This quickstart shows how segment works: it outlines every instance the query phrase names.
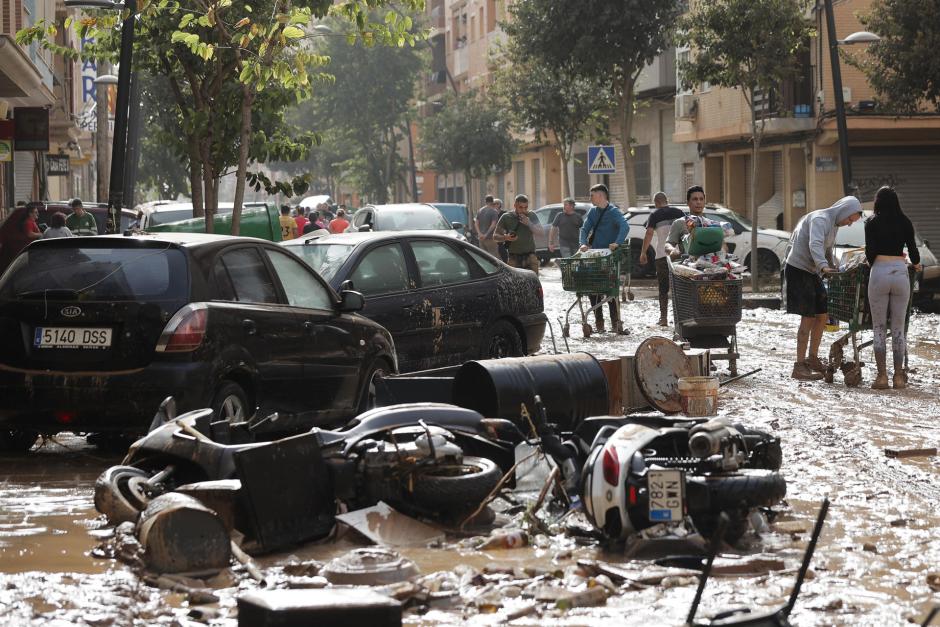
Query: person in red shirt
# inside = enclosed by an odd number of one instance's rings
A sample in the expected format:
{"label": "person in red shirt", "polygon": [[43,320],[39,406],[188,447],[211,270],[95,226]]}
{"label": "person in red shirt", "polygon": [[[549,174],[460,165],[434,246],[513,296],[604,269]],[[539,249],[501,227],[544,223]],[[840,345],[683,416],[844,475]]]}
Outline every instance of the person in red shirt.
{"label": "person in red shirt", "polygon": [[331,221],[329,225],[331,233],[343,233],[349,226],[349,222],[345,218],[345,210],[339,209],[337,213],[337,217]]}
{"label": "person in red shirt", "polygon": [[17,255],[32,241],[41,238],[42,234],[37,224],[38,214],[38,206],[29,208],[22,207],[15,210],[4,223],[0,231],[0,272],[1,274]]}
{"label": "person in red shirt", "polygon": [[298,234],[304,234],[304,228],[310,221],[306,218],[304,212],[304,208],[300,206],[296,207],[296,212],[295,221],[297,225],[297,230]]}

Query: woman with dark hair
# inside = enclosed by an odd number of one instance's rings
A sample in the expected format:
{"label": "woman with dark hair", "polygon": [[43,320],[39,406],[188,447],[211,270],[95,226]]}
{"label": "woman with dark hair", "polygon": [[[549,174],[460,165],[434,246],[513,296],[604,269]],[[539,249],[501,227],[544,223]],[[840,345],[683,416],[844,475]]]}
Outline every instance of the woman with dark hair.
{"label": "woman with dark hair", "polygon": [[868,297],[871,309],[874,337],[873,349],[878,373],[871,387],[876,390],[889,388],[886,366],[886,337],[889,318],[891,330],[894,368],[893,375],[893,385],[895,389],[905,388],[907,384],[907,375],[904,368],[907,352],[905,332],[905,322],[910,295],[910,284],[907,261],[903,255],[903,250],[906,244],[908,255],[916,270],[920,270],[920,256],[916,243],[913,225],[903,212],[896,191],[891,187],[883,186],[876,193],[874,204],[874,215],[865,222],[866,241],[865,254],[871,269],[868,290]]}
{"label": "woman with dark hair", "polygon": [[64,237],[73,237],[74,235],[70,229],[66,225],[67,216],[61,212],[56,212],[51,215],[49,220],[50,226],[43,233],[43,239],[48,239]]}
{"label": "woman with dark hair", "polygon": [[18,207],[0,227],[0,274],[4,271],[21,250],[34,240],[41,238],[42,234],[36,221],[38,217],[38,207]]}

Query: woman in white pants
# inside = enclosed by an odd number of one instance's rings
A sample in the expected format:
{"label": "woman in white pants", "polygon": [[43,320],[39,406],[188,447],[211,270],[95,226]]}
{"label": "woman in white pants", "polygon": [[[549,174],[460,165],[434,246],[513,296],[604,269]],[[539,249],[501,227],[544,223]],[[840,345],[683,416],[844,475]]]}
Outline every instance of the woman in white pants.
{"label": "woman in white pants", "polygon": [[910,283],[908,271],[908,263],[903,254],[906,244],[908,257],[918,271],[920,267],[920,257],[917,247],[912,223],[902,211],[897,194],[893,188],[884,185],[876,193],[874,204],[874,215],[865,223],[866,245],[865,254],[871,269],[868,290],[868,298],[871,309],[874,337],[873,349],[878,373],[871,387],[876,390],[889,388],[886,365],[886,337],[889,323],[891,329],[894,368],[893,375],[893,385],[896,390],[907,386],[907,376],[904,368],[907,351],[905,332],[905,322],[908,304],[910,300]]}

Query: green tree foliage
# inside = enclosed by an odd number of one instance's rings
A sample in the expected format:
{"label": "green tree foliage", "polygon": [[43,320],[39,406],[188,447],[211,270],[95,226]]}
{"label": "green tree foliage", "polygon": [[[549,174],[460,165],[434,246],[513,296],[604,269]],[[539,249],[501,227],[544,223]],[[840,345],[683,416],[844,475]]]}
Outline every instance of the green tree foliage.
{"label": "green tree foliage", "polygon": [[420,138],[420,145],[423,156],[433,169],[441,173],[463,173],[464,177],[467,201],[470,202],[470,181],[497,172],[508,170],[517,148],[517,143],[513,137],[500,104],[473,90],[447,97],[441,110],[423,120]]}
{"label": "green tree foliage", "polygon": [[511,20],[503,26],[521,57],[545,65],[558,73],[571,72],[606,85],[615,104],[614,110],[625,155],[624,176],[630,205],[636,202],[634,163],[631,147],[636,104],[635,86],[642,70],[672,43],[673,30],[680,13],[680,0],[521,0],[510,5]]}
{"label": "green tree foliage", "polygon": [[869,46],[867,53],[854,59],[866,73],[869,81],[887,107],[899,113],[914,114],[928,106],[940,113],[940,23],[937,18],[940,13],[940,0],[878,0],[872,5],[870,14],[861,16],[861,20],[867,29],[879,35],[882,40]]}
{"label": "green tree foliage", "polygon": [[537,142],[546,141],[552,145],[562,161],[563,187],[567,196],[575,195],[567,174],[575,142],[585,137],[600,124],[600,116],[612,107],[606,83],[575,71],[572,64],[552,68],[534,58],[526,58],[519,52],[523,49],[511,37],[508,44],[494,60],[497,91],[506,102],[513,115],[515,126],[520,132],[533,128]]}
{"label": "green tree foliage", "polygon": [[[311,171],[312,177],[356,182],[362,192],[378,203],[388,202],[391,186],[407,172],[407,165],[399,153],[399,146],[407,136],[406,120],[415,92],[416,82],[425,64],[426,49],[413,46],[415,39],[386,47],[369,46],[362,40],[350,44],[342,37],[324,37],[318,41],[318,51],[330,60],[329,70],[336,80],[330,88],[318,91],[312,99],[299,105],[293,115],[301,127],[329,129],[329,143],[310,152],[316,169]],[[412,37],[416,37],[416,28],[412,19],[406,15],[396,18],[402,24],[406,24]],[[335,20],[328,23],[336,32],[342,25]]]}
{"label": "green tree foliage", "polygon": [[[784,81],[798,76],[800,71],[796,54],[806,47],[814,29],[804,17],[805,3],[801,0],[712,0],[700,3],[681,21],[679,42],[692,49],[692,60],[678,64],[685,88],[692,88],[706,81],[715,86],[740,89],[751,111],[751,182],[758,180],[759,151],[768,112],[754,110],[755,95],[762,95],[764,101],[775,101]],[[759,278],[757,258],[754,253],[751,258],[752,288],[757,291]],[[751,222],[757,226],[757,198],[751,193]],[[751,231],[751,251],[757,251],[757,228]]]}
{"label": "green tree foliage", "polygon": [[[135,69],[167,78],[176,108],[176,128],[165,128],[166,136],[179,138],[178,152],[186,156],[194,207],[212,214],[218,204],[219,177],[234,168],[236,175],[235,208],[232,232],[237,233],[239,212],[251,161],[302,158],[316,141],[314,133],[299,133],[285,126],[283,116],[288,104],[309,98],[316,83],[328,80],[321,68],[329,61],[310,45],[314,21],[331,13],[352,28],[347,39],[398,46],[412,40],[410,20],[399,20],[397,10],[386,11],[395,18],[370,19],[388,0],[346,0],[334,3],[329,0],[196,0],[185,7],[175,0],[143,1],[138,5],[137,36],[134,47]],[[107,11],[92,11],[73,24],[70,18],[61,26],[75,28],[80,38],[93,38],[96,44],[83,47],[83,56],[116,60],[120,36],[115,27],[121,17]],[[55,45],[54,38],[58,25],[41,22],[17,34],[21,44],[36,41],[57,52],[75,57],[79,52]],[[271,191],[302,190],[303,180],[280,186],[255,175],[254,185],[269,184]],[[414,9],[423,7],[423,0],[400,0],[399,4]]]}

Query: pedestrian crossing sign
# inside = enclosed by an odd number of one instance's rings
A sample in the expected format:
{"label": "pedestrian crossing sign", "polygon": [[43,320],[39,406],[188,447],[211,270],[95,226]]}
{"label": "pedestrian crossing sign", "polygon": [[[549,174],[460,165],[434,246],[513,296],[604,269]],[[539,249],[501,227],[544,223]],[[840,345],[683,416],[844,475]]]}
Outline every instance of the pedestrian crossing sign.
{"label": "pedestrian crossing sign", "polygon": [[598,145],[600,146],[588,146],[588,170],[590,174],[610,174],[615,173],[616,169],[615,167],[614,146]]}

